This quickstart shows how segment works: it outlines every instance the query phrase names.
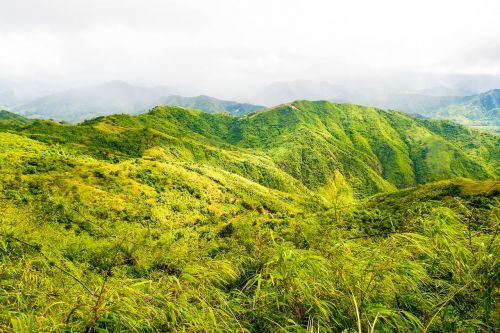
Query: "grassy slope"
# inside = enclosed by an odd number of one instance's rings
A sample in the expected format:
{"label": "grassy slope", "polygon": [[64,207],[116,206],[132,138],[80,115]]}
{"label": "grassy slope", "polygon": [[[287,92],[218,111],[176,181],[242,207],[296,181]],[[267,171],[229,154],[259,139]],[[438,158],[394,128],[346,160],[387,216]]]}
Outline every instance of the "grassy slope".
{"label": "grassy slope", "polygon": [[76,126],[62,125],[51,122],[37,122],[29,125],[21,132],[40,141],[65,143],[104,159],[139,157],[147,150],[154,147],[162,147],[169,158],[180,161],[202,162],[241,175],[266,186],[284,191],[291,191],[295,188],[317,190],[325,186],[333,176],[335,170],[339,170],[359,197],[451,177],[465,177],[480,179],[496,177],[498,168],[499,137],[465,129],[459,126],[445,126],[438,122],[417,120],[400,113],[346,104],[302,101],[239,118],[223,115],[212,115],[176,107],[159,107],[145,114],[137,116],[119,115],[99,118]]}
{"label": "grassy slope", "polygon": [[500,131],[500,90],[492,90],[481,94],[463,97],[460,102],[446,105],[435,110],[434,115],[437,118],[450,119],[458,122],[462,124],[476,126],[496,132]]}
{"label": "grassy slope", "polygon": [[0,110],[0,130],[19,127],[31,121],[30,120],[30,119],[24,117],[8,111],[2,110]]}
{"label": "grassy slope", "polygon": [[[359,305],[361,327],[366,331],[377,317],[376,331],[422,331],[427,325],[430,332],[485,329],[494,331],[498,328],[497,277],[498,266],[495,262],[499,183],[491,181],[448,180],[394,192],[395,187],[458,175],[480,178],[492,176],[498,159],[498,138],[444,122],[418,121],[398,113],[324,102],[298,102],[241,118],[209,114],[173,107],[159,108],[140,116],[118,115],[96,119],[77,126],[42,121],[6,127],[11,133],[0,133],[0,221],[1,293],[0,330],[20,332],[39,331],[207,331],[304,332],[309,324],[324,331],[358,330],[353,298]],[[339,196],[342,175],[363,194],[390,191],[352,205],[352,198]],[[333,186],[327,179],[337,170]]]}
{"label": "grassy slope", "polygon": [[406,94],[394,97],[389,104],[391,108],[435,119],[444,119],[454,121],[463,125],[498,133],[500,130],[500,90],[492,90],[479,94],[467,96],[439,96],[411,94]]}

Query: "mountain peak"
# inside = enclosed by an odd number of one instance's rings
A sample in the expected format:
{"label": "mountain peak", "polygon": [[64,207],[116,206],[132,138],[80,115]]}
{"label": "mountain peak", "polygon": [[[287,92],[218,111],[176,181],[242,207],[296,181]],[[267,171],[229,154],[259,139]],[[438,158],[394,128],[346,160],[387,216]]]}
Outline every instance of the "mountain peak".
{"label": "mountain peak", "polygon": [[103,86],[118,87],[131,87],[133,86],[124,81],[118,80],[111,80],[111,81],[104,83]]}

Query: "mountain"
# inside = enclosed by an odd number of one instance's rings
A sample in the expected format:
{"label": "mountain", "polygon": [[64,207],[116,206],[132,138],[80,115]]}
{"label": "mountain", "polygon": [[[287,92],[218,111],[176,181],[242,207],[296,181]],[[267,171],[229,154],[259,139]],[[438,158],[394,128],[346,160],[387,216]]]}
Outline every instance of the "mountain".
{"label": "mountain", "polygon": [[465,125],[473,126],[484,129],[500,133],[500,90],[492,90],[481,94],[468,96],[461,98],[460,100],[441,107],[433,111],[433,118],[449,119]]}
{"label": "mountain", "polygon": [[9,121],[22,123],[26,123],[30,121],[29,119],[14,113],[4,110],[0,110],[0,121]]}
{"label": "mountain", "polygon": [[500,205],[500,136],[475,130],[447,121],[417,119],[402,113],[348,104],[299,101],[238,117],[164,105],[141,115],[107,115],[73,125],[44,120],[28,120],[7,112],[0,113],[0,247],[1,270],[0,331],[12,332],[372,332],[470,332],[499,331],[500,314],[496,300],[498,285],[498,217]]}
{"label": "mountain", "polygon": [[319,100],[325,100],[375,106],[384,109],[390,109],[435,119],[448,119],[464,125],[475,127],[492,132],[500,132],[500,121],[495,107],[498,103],[498,90],[491,90],[478,94],[471,94],[471,91],[476,91],[478,87],[489,87],[500,81],[498,77],[490,76],[473,76],[452,76],[440,78],[433,78],[431,82],[440,80],[450,83],[451,87],[444,85],[438,85],[424,89],[404,89],[405,83],[401,87],[397,86],[398,78],[390,85],[382,85],[378,82],[354,82],[346,81],[343,86],[332,84],[327,82],[300,80],[285,82],[275,82],[260,90],[254,99],[261,103],[269,105],[283,103],[298,99]]}
{"label": "mountain", "polygon": [[11,107],[12,110],[27,117],[42,119],[51,119],[73,123],[77,123],[90,118],[118,113],[133,114],[141,113],[157,105],[176,105],[199,109],[211,113],[230,113],[234,115],[243,115],[264,108],[263,106],[220,100],[208,96],[184,97],[172,94],[175,90],[166,86],[159,86],[152,88],[146,88],[133,86],[121,81],[111,81],[106,84],[56,93],[34,99],[23,104]]}
{"label": "mountain", "polygon": [[8,111],[2,110],[0,110],[0,130],[3,128],[7,129],[10,128],[14,128],[22,126],[30,122],[31,120],[29,119]]}
{"label": "mountain", "polygon": [[208,96],[203,95],[194,97],[186,97],[175,95],[164,97],[154,102],[154,105],[177,106],[194,109],[198,109],[208,113],[228,113],[235,116],[239,116],[254,112],[265,108],[264,106],[221,100]]}
{"label": "mountain", "polygon": [[165,87],[156,88],[151,89],[133,86],[121,81],[112,81],[106,84],[51,94],[12,108],[16,112],[28,117],[47,119],[52,119],[60,121],[76,122],[102,115],[107,115],[115,113],[134,113],[148,108],[152,100],[171,93],[172,89]]}
{"label": "mountain", "polygon": [[395,97],[380,103],[383,107],[395,109],[414,114],[419,114],[430,118],[439,119],[448,119],[464,125],[471,126],[495,132],[500,132],[500,90],[491,90],[480,94],[465,96],[437,96],[406,94]]}
{"label": "mountain", "polygon": [[[303,333],[308,327],[327,332],[375,328],[381,331],[420,331],[423,326],[440,333],[479,326],[498,331],[498,313],[494,300],[496,282],[494,278],[500,185],[491,179],[498,176],[500,136],[469,129],[451,122],[416,119],[401,113],[354,105],[299,101],[239,117],[168,106],[157,107],[143,115],[108,115],[73,125],[41,120],[31,121],[4,111],[0,118],[0,175],[2,287],[0,326],[10,331],[95,331],[239,331],[272,332],[282,329]],[[483,181],[447,177],[465,176]]]}
{"label": "mountain", "polygon": [[199,111],[173,107],[158,107],[140,116],[118,115],[97,118],[77,126],[65,126],[51,122],[35,122],[22,129],[22,133],[38,140],[68,144],[93,155],[120,158],[140,157],[150,149],[161,146],[166,158],[187,162],[203,162],[250,179],[262,185],[286,192],[293,192],[297,189],[319,190],[328,184],[335,172],[339,173],[360,197],[384,191],[389,191],[431,181],[454,177],[466,177],[476,179],[490,178],[499,175],[499,136],[476,132],[449,122],[419,120],[401,113],[347,104],[299,101],[239,118],[221,114],[212,115]]}

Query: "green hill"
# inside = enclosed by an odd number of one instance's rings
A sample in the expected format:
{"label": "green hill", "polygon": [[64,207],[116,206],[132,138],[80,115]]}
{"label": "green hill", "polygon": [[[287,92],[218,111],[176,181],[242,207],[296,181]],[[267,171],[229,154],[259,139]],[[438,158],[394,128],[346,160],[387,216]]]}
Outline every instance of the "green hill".
{"label": "green hill", "polygon": [[24,125],[30,122],[31,120],[29,119],[14,113],[8,111],[2,110],[0,110],[0,130]]}
{"label": "green hill", "polygon": [[240,118],[223,115],[213,115],[177,107],[158,107],[147,113],[139,116],[119,115],[99,118],[76,125],[63,125],[52,122],[35,122],[22,129],[20,133],[41,141],[61,143],[101,158],[112,159],[123,159],[142,156],[150,148],[161,147],[169,159],[187,162],[203,162],[250,179],[265,186],[287,191],[302,185],[311,190],[317,190],[325,186],[337,171],[343,176],[359,196],[364,196],[432,181],[454,177],[466,177],[476,179],[485,179],[497,176],[499,168],[499,136],[482,133],[449,123],[421,120],[400,113],[353,105],[303,101],[281,106]]}
{"label": "green hill", "polygon": [[14,122],[25,123],[29,122],[29,119],[11,112],[3,110],[0,110],[0,121],[5,122]]}
{"label": "green hill", "polygon": [[460,101],[438,108],[434,113],[434,117],[439,118],[452,120],[460,123],[466,125],[476,126],[494,132],[500,132],[500,90],[492,90],[481,94],[464,97]]}
{"label": "green hill", "polygon": [[[346,104],[300,101],[239,117],[174,107],[158,107],[143,115],[111,115],[72,126],[49,121],[0,120],[0,193],[0,332],[293,332],[474,332],[499,330],[498,279],[498,217],[500,212],[499,137],[444,121],[419,120],[400,113]],[[4,120],[16,116],[1,113]]]}
{"label": "green hill", "polygon": [[393,97],[388,101],[381,103],[386,107],[424,116],[435,119],[445,119],[454,121],[464,125],[486,130],[492,132],[500,132],[500,89],[488,91],[480,94],[464,96],[432,96],[420,94],[407,94]]}

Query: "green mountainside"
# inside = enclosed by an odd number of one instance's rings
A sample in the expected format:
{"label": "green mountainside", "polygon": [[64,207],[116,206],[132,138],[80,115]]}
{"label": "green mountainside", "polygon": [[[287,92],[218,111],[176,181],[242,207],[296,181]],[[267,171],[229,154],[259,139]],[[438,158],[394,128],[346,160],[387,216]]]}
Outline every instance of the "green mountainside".
{"label": "green mountainside", "polygon": [[30,121],[26,118],[11,112],[3,110],[0,110],[0,121],[4,122],[7,121],[23,123]]}
{"label": "green mountainside", "polygon": [[438,108],[435,112],[435,117],[452,120],[462,124],[476,126],[483,129],[495,132],[500,132],[500,90],[493,90],[477,95],[467,96],[459,102],[448,105]]}
{"label": "green mountainside", "polygon": [[202,162],[235,173],[269,187],[287,191],[302,185],[311,190],[318,190],[328,183],[335,171],[339,171],[360,197],[432,181],[454,177],[467,177],[475,179],[485,179],[497,176],[499,168],[500,136],[477,132],[452,123],[418,120],[400,113],[346,104],[302,101],[280,106],[273,109],[239,118],[219,114],[215,115],[177,107],[158,107],[147,113],[138,116],[118,115],[94,119],[75,126],[41,121],[32,123],[20,130],[22,134],[41,141],[65,144],[99,157],[120,159],[143,156],[146,150],[157,147],[163,150],[167,158],[185,162]]}
{"label": "green mountainside", "polygon": [[0,129],[5,128],[9,128],[22,126],[31,121],[29,119],[11,112],[3,110],[0,110]]}
{"label": "green mountainside", "polygon": [[3,111],[0,117],[0,331],[15,332],[465,332],[496,331],[500,330],[498,240],[500,205],[500,137],[449,122],[416,119],[401,113],[347,104],[300,101],[238,117],[164,105],[137,116],[121,114],[95,118],[74,126],[43,120],[30,121]]}
{"label": "green mountainside", "polygon": [[465,96],[434,96],[414,94],[408,94],[393,98],[389,101],[382,103],[384,107],[391,108],[414,114],[418,114],[435,119],[447,119],[461,124],[478,128],[493,132],[500,132],[500,89],[495,89],[480,94]]}

